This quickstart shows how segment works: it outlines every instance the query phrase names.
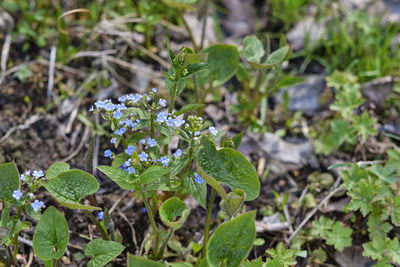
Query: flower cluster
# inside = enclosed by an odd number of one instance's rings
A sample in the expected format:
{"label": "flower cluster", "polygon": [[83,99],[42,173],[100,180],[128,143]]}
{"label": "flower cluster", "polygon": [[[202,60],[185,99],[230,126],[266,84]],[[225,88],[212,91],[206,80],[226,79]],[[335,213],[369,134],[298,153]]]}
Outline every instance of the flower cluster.
{"label": "flower cluster", "polygon": [[[20,180],[26,184],[27,184],[30,189],[29,193],[25,194],[19,189],[13,191],[12,197],[16,200],[21,202],[30,201],[35,197],[33,193],[41,182],[41,180],[45,180],[44,173],[42,170],[34,170],[33,172],[29,170],[28,170],[24,173],[20,175]],[[44,202],[37,200],[30,204],[34,211],[38,212],[42,207],[45,207]]]}

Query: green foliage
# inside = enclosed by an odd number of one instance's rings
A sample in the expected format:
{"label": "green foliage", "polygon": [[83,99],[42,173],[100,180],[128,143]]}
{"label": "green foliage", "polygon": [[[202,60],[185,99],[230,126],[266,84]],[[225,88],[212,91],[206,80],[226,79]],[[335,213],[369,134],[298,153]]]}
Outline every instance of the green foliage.
{"label": "green foliage", "polygon": [[363,255],[369,257],[375,260],[378,260],[378,264],[382,264],[385,262],[390,267],[388,260],[400,264],[400,246],[397,237],[392,240],[387,237],[385,238],[375,237],[372,241],[367,243],[363,245],[364,250]]}
{"label": "green foliage", "polygon": [[207,246],[207,261],[211,267],[216,267],[223,263],[227,266],[239,266],[242,261],[246,258],[253,244],[256,235],[254,222],[255,218],[255,212],[250,212],[232,219],[232,220],[221,225],[216,229]]}
{"label": "green foliage", "polygon": [[288,267],[297,263],[294,259],[295,254],[294,250],[286,249],[283,243],[279,243],[276,247],[275,249],[270,249],[266,250],[266,254],[273,258],[271,259],[267,259],[266,264],[267,267],[275,267],[279,266]]}
{"label": "green foliage", "polygon": [[12,198],[13,191],[18,189],[19,187],[19,174],[14,162],[11,162],[0,165],[0,182],[1,186],[0,195],[0,200],[11,200]]}
{"label": "green foliage", "polygon": [[68,243],[69,238],[68,225],[64,215],[60,213],[57,209],[53,207],[49,207],[44,213],[36,228],[33,239],[33,245],[34,251],[37,256],[44,261],[49,261],[53,259],[60,259],[64,253]]}
{"label": "green foliage", "polygon": [[100,267],[105,265],[120,254],[124,250],[124,246],[116,242],[112,241],[108,241],[100,239],[94,239],[87,244],[84,249],[85,255],[92,257],[92,259],[88,262],[87,267]]}
{"label": "green foliage", "polygon": [[[159,211],[160,213],[160,217],[164,224],[168,226],[177,230],[184,224],[191,210],[187,208],[185,203],[183,201],[176,197],[172,197],[165,201],[161,206]],[[177,217],[181,217],[178,220]]]}
{"label": "green foliage", "polygon": [[49,167],[46,173],[46,177],[49,181],[50,180],[55,177],[61,173],[69,170],[70,168],[69,164],[68,164],[64,162],[55,162]]}
{"label": "green foliage", "polygon": [[134,267],[138,266],[145,267],[165,267],[167,266],[161,263],[141,257],[135,256],[129,253],[128,254],[128,267]]}

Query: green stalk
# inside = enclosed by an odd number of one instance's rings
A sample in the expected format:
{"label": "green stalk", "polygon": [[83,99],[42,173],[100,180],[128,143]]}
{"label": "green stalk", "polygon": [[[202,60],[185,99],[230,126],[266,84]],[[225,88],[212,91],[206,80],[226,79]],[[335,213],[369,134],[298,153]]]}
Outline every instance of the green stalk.
{"label": "green stalk", "polygon": [[[170,102],[169,106],[168,113],[171,114],[174,108],[176,96],[176,92],[177,86],[179,80],[175,80],[174,83],[172,91],[172,94],[170,98]],[[168,144],[167,144],[165,145],[164,146],[164,154],[168,154]]]}
{"label": "green stalk", "polygon": [[157,258],[158,252],[159,241],[158,238],[159,234],[158,231],[152,211],[152,209],[148,200],[146,197],[142,187],[140,183],[139,182],[135,183],[137,184],[139,191],[140,194],[143,199],[143,201],[147,210],[147,213],[153,229],[153,231],[155,235],[155,240],[154,253]]}
{"label": "green stalk", "polygon": [[173,227],[171,228],[170,228],[168,233],[164,240],[159,252],[158,259],[162,259],[164,254],[165,249],[167,245],[175,230]]}
{"label": "green stalk", "polygon": [[211,194],[208,205],[208,210],[206,223],[205,234],[204,238],[202,254],[202,258],[205,258],[206,254],[206,249],[209,238],[210,225],[211,219],[212,209],[215,198],[216,192],[214,188],[212,188]]}
{"label": "green stalk", "polygon": [[105,232],[103,228],[100,224],[100,223],[97,219],[90,211],[86,210],[84,210],[84,212],[92,222],[93,223],[97,226],[96,227],[100,233],[104,241],[105,240],[109,240],[109,239],[106,232]]}
{"label": "green stalk", "polygon": [[12,252],[10,247],[5,245],[6,249],[7,248],[10,259],[10,260],[12,264],[11,265],[9,261],[7,261],[7,262],[9,266],[13,265],[17,266],[17,262],[15,257],[13,256],[13,252]]}

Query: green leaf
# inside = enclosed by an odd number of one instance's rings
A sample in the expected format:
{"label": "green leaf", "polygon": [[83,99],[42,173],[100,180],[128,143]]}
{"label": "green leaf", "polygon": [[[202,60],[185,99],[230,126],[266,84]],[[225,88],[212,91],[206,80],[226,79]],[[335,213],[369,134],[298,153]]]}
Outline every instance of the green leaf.
{"label": "green leaf", "polygon": [[188,104],[184,106],[178,111],[173,114],[173,115],[178,116],[181,114],[185,113],[189,111],[195,110],[204,106],[203,104],[195,103],[190,103],[192,104]]}
{"label": "green leaf", "polygon": [[334,120],[330,123],[333,136],[334,136],[338,146],[339,146],[346,142],[350,144],[355,144],[356,140],[356,135],[354,134],[354,130],[349,124],[349,123],[344,120]]}
{"label": "green leaf", "polygon": [[390,164],[386,164],[384,168],[382,165],[376,164],[372,166],[371,171],[373,173],[381,180],[387,183],[392,184],[397,182],[398,175],[397,175],[395,166]]}
{"label": "green leaf", "polygon": [[391,210],[391,220],[393,224],[399,227],[400,225],[400,196],[396,196],[393,201],[393,204]]}
{"label": "green leaf", "polygon": [[270,66],[276,65],[283,62],[283,61],[287,59],[289,52],[290,54],[290,49],[289,45],[286,45],[276,50],[268,56],[265,62],[265,65],[272,65]]}
{"label": "green leaf", "polygon": [[327,237],[333,224],[334,224],[334,221],[324,216],[320,216],[318,220],[314,220],[312,223],[311,234],[316,237],[320,237],[325,238]]}
{"label": "green leaf", "polygon": [[222,199],[220,203],[221,210],[230,218],[236,214],[236,213],[241,207],[244,202],[245,198],[245,194],[243,190],[237,189],[234,190],[228,194],[227,199]]}
{"label": "green leaf", "polygon": [[205,70],[208,66],[208,64],[204,63],[196,63],[192,64],[189,64],[186,68],[187,73],[183,76],[186,78],[193,74],[202,70]]}
{"label": "green leaf", "polygon": [[288,267],[296,264],[297,263],[295,259],[294,260],[295,255],[294,251],[290,249],[286,249],[282,242],[280,242],[275,249],[270,249],[266,250],[266,253],[272,257],[272,259],[267,259],[267,265],[265,266],[272,267]]}
{"label": "green leaf", "polygon": [[10,162],[5,164],[0,165],[0,182],[1,186],[0,193],[0,200],[5,200],[5,201],[13,199],[12,195],[14,191],[18,189],[19,187],[19,173],[14,162]]}
{"label": "green leaf", "polygon": [[[164,224],[168,226],[177,230],[183,225],[187,218],[191,210],[187,208],[185,203],[183,201],[176,197],[172,197],[163,202],[163,203],[160,208],[159,213],[160,211],[160,217]],[[181,217],[178,220],[177,217]]]}
{"label": "green leaf", "polygon": [[371,214],[368,218],[368,223],[367,221],[369,235],[372,240],[375,236],[377,236],[383,238],[387,236],[387,234],[391,231],[393,227],[390,223],[386,222],[380,218],[382,216],[374,216]]}
{"label": "green leaf", "polygon": [[202,170],[217,181],[224,184],[228,185],[232,190],[237,189],[243,190],[246,194],[246,199],[247,201],[255,199],[259,195],[260,187],[260,182],[256,171],[249,161],[239,152],[230,148],[224,148],[216,150],[214,143],[203,137],[201,141],[204,146],[199,155],[198,162],[201,169],[199,172],[203,179],[207,179],[207,177],[203,177]]}
{"label": "green leaf", "polygon": [[43,185],[57,201],[68,207],[72,208],[77,207],[82,208],[83,205],[79,203],[82,198],[87,195],[95,193],[99,188],[99,184],[94,176],[88,173],[81,170],[72,170],[61,173],[47,182],[43,184]]}
{"label": "green leaf", "polygon": [[119,153],[121,154],[117,154],[113,160],[111,164],[112,167],[118,167],[122,166],[128,159],[129,157],[130,156],[125,153]]}
{"label": "green leaf", "polygon": [[219,267],[221,262],[226,262],[225,266],[235,267],[240,265],[240,264],[247,256],[253,244],[253,242],[256,236],[255,227],[255,216],[256,212],[254,211],[239,216],[217,227],[217,228],[211,237],[207,246],[207,261],[211,267]]}
{"label": "green leaf", "polygon": [[368,178],[368,171],[364,170],[359,167],[357,163],[353,163],[355,164],[352,164],[349,170],[345,170],[341,172],[342,178],[344,182],[344,186],[346,190],[351,190],[358,185],[359,181],[363,180]]}
{"label": "green leaf", "polygon": [[261,57],[263,57],[265,53],[262,42],[256,37],[252,36],[246,36],[243,43],[244,54],[247,60],[250,61],[258,63],[260,62]]}
{"label": "green leaf", "polygon": [[143,185],[143,189],[145,192],[153,190],[170,191],[175,191],[179,189],[181,185],[181,181],[177,178],[176,177],[172,177],[162,176],[162,177],[155,180],[151,183],[150,183]]}
{"label": "green leaf", "polygon": [[278,88],[282,88],[294,86],[299,84],[305,81],[305,78],[294,76],[284,75],[279,81],[277,85]]}
{"label": "green leaf", "polygon": [[189,263],[179,262],[175,262],[177,263],[167,263],[172,267],[193,267],[193,265]]}
{"label": "green leaf", "polygon": [[112,180],[119,185],[122,189],[126,190],[130,190],[134,189],[134,180],[128,180],[128,179],[131,175],[117,167],[112,167],[104,165],[100,166],[96,168],[98,169],[106,175]]}
{"label": "green leaf", "polygon": [[206,183],[204,182],[200,184],[195,181],[194,178],[188,175],[184,175],[183,178],[183,184],[185,188],[201,206],[205,209],[207,209],[206,197],[207,191]]}
{"label": "green leaf", "polygon": [[49,168],[46,173],[46,178],[49,180],[55,177],[59,174],[63,172],[68,171],[70,168],[69,164],[68,164],[64,162],[54,162]]}
{"label": "green leaf", "polygon": [[201,52],[208,53],[208,68],[197,73],[197,79],[200,86],[203,86],[209,81],[213,78],[213,82],[212,86],[216,87],[221,85],[226,82],[234,75],[239,62],[240,55],[238,51],[236,46],[234,46],[223,44],[216,44],[209,47]]}
{"label": "green leaf", "polygon": [[108,241],[100,239],[91,240],[85,247],[84,250],[85,255],[93,258],[88,262],[87,267],[100,267],[105,265],[109,262],[116,257],[121,254],[125,247],[119,243],[112,241]]}
{"label": "green leaf", "polygon": [[193,4],[197,2],[197,0],[161,0],[163,3],[173,8],[181,8],[189,10],[195,10],[195,8],[190,4]]}
{"label": "green leaf", "polygon": [[371,118],[368,113],[367,111],[364,111],[361,116],[355,116],[351,119],[353,119],[353,126],[356,130],[357,134],[361,136],[364,141],[367,139],[369,135],[376,135],[377,131],[374,127],[375,124],[377,120],[375,118]]}
{"label": "green leaf", "polygon": [[63,255],[68,243],[69,237],[68,229],[68,225],[64,215],[59,212],[56,208],[50,206],[44,213],[41,219],[37,225],[33,238],[33,246],[36,257],[37,256],[44,261],[48,261],[53,259],[60,259]]}
{"label": "green leaf", "polygon": [[353,230],[347,227],[343,227],[341,223],[340,222],[336,222],[333,226],[332,231],[328,233],[326,243],[330,245],[333,245],[335,249],[339,251],[343,251],[344,248],[352,245],[352,240],[351,235]]}
{"label": "green leaf", "polygon": [[391,240],[387,237],[383,239],[379,237],[375,237],[372,241],[367,243],[363,244],[364,251],[363,256],[371,257],[372,259],[380,261],[383,260],[388,260],[393,261],[400,264],[400,245],[397,237]]}
{"label": "green leaf", "polygon": [[135,256],[129,253],[128,254],[128,267],[166,267],[166,265],[162,264],[162,263],[147,259],[143,257],[141,257]]}
{"label": "green leaf", "polygon": [[170,168],[168,168],[160,166],[153,165],[147,169],[140,175],[139,180],[141,184],[147,184],[152,182],[160,178],[166,174],[170,171]]}
{"label": "green leaf", "polygon": [[371,210],[371,203],[374,198],[376,193],[376,189],[373,184],[370,183],[364,180],[363,180],[359,182],[359,186],[352,191],[348,192],[348,195],[352,198],[350,203],[348,205],[348,209],[351,210],[360,210],[363,216],[365,217]]}

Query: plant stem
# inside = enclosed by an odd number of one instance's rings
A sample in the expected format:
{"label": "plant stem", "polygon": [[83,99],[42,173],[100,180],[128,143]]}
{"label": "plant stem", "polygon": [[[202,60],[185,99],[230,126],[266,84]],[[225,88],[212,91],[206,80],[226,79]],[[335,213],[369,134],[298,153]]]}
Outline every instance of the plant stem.
{"label": "plant stem", "polygon": [[155,235],[155,240],[154,253],[157,258],[158,252],[158,247],[159,243],[158,236],[159,235],[157,227],[155,221],[152,211],[152,209],[146,197],[142,187],[140,183],[139,182],[135,183],[137,184],[139,191],[140,194],[143,199],[143,201],[147,210],[147,213],[151,224]]}
{"label": "plant stem", "polygon": [[109,240],[109,239],[106,232],[105,232],[103,228],[100,224],[96,217],[89,211],[88,210],[84,210],[84,212],[88,217],[96,226],[96,227],[100,233],[104,241],[105,240]]}
{"label": "plant stem", "polygon": [[184,25],[187,31],[188,31],[189,37],[193,46],[195,52],[197,53],[199,50],[199,49],[195,41],[194,36],[188,24],[184,18],[183,13],[181,13],[181,18]]}
{"label": "plant stem", "polygon": [[162,245],[159,251],[158,259],[162,259],[163,257],[164,252],[167,245],[175,230],[173,227],[171,228],[170,228],[168,233],[164,240]]}
{"label": "plant stem", "polygon": [[[8,246],[4,246],[7,248],[11,263],[16,266],[17,266],[17,262],[15,256],[14,258],[13,253],[10,247]],[[10,265],[11,267],[11,264]]]}
{"label": "plant stem", "polygon": [[211,194],[208,205],[208,210],[206,224],[204,240],[202,254],[202,258],[205,258],[206,254],[206,249],[209,238],[210,225],[212,210],[213,205],[215,198],[216,192],[214,188],[212,188]]}

